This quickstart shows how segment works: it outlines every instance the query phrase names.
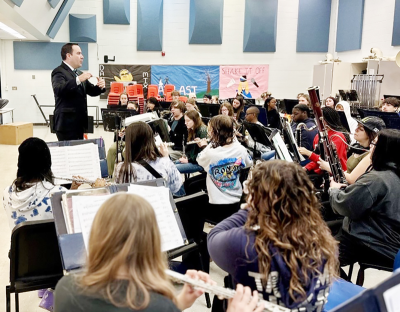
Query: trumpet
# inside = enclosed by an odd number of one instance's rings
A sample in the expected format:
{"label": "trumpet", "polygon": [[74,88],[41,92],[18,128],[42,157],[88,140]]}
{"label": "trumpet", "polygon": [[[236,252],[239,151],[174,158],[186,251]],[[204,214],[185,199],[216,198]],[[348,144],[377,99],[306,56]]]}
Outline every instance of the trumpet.
{"label": "trumpet", "polygon": [[[184,275],[170,270],[166,270],[166,274],[173,278],[176,282],[189,284],[195,288],[199,289],[215,294],[218,298],[223,299],[221,298],[229,299],[233,298],[236,292],[237,291],[219,286],[210,285],[200,280],[196,280]],[[290,312],[291,310],[282,306],[260,299],[258,301],[258,305],[264,305],[264,311],[271,312]]]}

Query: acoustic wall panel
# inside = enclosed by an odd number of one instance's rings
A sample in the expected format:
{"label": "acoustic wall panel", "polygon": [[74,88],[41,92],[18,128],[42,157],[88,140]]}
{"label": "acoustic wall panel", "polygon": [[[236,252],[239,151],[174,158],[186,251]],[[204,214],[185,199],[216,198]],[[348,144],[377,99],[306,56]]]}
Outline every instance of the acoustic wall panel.
{"label": "acoustic wall panel", "polygon": [[56,8],[58,4],[60,1],[61,0],[48,0],[48,2],[52,8]]}
{"label": "acoustic wall panel", "polygon": [[163,0],[137,0],[137,51],[162,51],[163,35]]}
{"label": "acoustic wall panel", "polygon": [[69,14],[69,22],[70,42],[97,42],[96,21],[96,15],[82,14]]}
{"label": "acoustic wall panel", "polygon": [[103,24],[119,24],[130,25],[130,0],[103,0]]}
{"label": "acoustic wall panel", "polygon": [[336,47],[336,52],[341,52],[345,51],[361,49],[362,33],[363,26],[364,4],[364,0],[339,0],[338,17],[337,24]]}
{"label": "acoustic wall panel", "polygon": [[[62,61],[61,56],[61,48],[66,43],[50,42],[37,42],[13,41],[14,65],[14,69],[19,70],[52,70],[61,64]],[[84,58],[81,70],[88,70],[88,43],[80,43],[79,45],[82,51]]]}
{"label": "acoustic wall panel", "polygon": [[51,38],[54,39],[71,8],[74,3],[75,0],[63,0],[63,2],[61,6],[49,28],[46,34]]}
{"label": "acoustic wall panel", "polygon": [[297,40],[296,52],[328,52],[329,38],[330,19],[331,11],[331,0],[299,0]]}
{"label": "acoustic wall panel", "polygon": [[392,42],[392,46],[396,46],[400,45],[400,0],[395,0],[394,19],[393,27]]}
{"label": "acoustic wall panel", "polygon": [[21,6],[24,1],[25,0],[12,0],[10,1],[19,7]]}
{"label": "acoustic wall panel", "polygon": [[245,20],[244,29],[243,52],[275,52],[276,50],[277,13],[278,5],[278,0],[267,0],[263,1],[255,0],[246,0],[245,5]]}
{"label": "acoustic wall panel", "polygon": [[222,44],[223,19],[223,10],[224,0],[190,0],[190,10],[189,33],[189,44]]}

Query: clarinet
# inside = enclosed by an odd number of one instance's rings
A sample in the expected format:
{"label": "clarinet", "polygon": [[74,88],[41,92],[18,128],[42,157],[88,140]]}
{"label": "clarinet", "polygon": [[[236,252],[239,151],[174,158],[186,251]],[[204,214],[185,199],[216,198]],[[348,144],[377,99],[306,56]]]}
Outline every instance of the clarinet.
{"label": "clarinet", "polygon": [[[312,87],[308,89],[308,91],[312,106],[319,132],[320,142],[323,148],[321,150],[321,157],[326,160],[329,164],[331,169],[332,175],[335,182],[347,184],[340,160],[337,154],[337,149],[334,143],[330,140],[328,136],[327,131],[323,122],[323,118],[318,91],[318,87]],[[327,188],[328,181],[325,180],[325,188]]]}
{"label": "clarinet", "polygon": [[296,142],[299,148],[300,146],[301,148],[301,130],[304,129],[307,131],[311,131],[315,129],[316,127],[317,126],[313,126],[309,128],[307,126],[305,123],[299,123],[296,128]]}
{"label": "clarinet", "polygon": [[[202,281],[193,279],[187,276],[170,270],[166,270],[167,275],[171,276],[175,280],[180,283],[185,283],[190,285],[195,288],[203,290],[214,294],[218,296],[218,298],[222,298],[229,299],[233,298],[235,294],[235,290],[218,286],[209,285]],[[271,312],[290,312],[291,310],[285,307],[260,299],[258,301],[258,305],[264,305],[264,311]]]}

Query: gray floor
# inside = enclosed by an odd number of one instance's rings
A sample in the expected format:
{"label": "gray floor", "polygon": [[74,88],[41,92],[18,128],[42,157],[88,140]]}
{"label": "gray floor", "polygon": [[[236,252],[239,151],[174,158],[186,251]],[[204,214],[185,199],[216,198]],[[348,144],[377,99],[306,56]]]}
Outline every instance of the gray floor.
{"label": "gray floor", "polygon": [[[10,232],[6,215],[4,212],[0,214],[0,227],[1,231],[0,240],[0,296],[0,312],[5,306],[5,287],[9,282],[9,263],[8,254],[10,243]],[[1,202],[0,206],[2,207],[2,193],[5,187],[9,186],[15,178],[17,169],[18,151],[18,146],[8,145],[0,145],[0,186],[1,194],[0,198]],[[37,296],[37,292],[28,292],[20,295],[20,312],[45,311],[38,307],[40,300]],[[364,287],[371,287],[386,279],[390,274],[389,272],[379,271],[370,269],[366,271]],[[34,126],[34,136],[41,138],[47,142],[56,141],[56,136],[50,133],[49,129],[44,126]],[[106,132],[100,127],[95,129],[95,133],[89,135],[89,138],[103,137],[107,148],[109,147],[113,139],[113,133]],[[213,263],[211,263],[210,273],[212,278],[220,285],[223,285],[223,276],[226,274]],[[204,296],[201,296],[188,311],[194,312],[207,311]],[[354,270],[358,273],[358,266]],[[356,273],[352,274],[355,280]]]}

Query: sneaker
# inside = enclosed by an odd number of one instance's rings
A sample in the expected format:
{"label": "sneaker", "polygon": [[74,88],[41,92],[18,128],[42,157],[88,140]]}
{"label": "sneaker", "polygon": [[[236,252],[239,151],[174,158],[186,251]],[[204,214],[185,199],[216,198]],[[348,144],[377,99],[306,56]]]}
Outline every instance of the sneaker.
{"label": "sneaker", "polygon": [[51,289],[47,289],[39,305],[39,307],[52,312],[54,307],[54,303],[53,290]]}

